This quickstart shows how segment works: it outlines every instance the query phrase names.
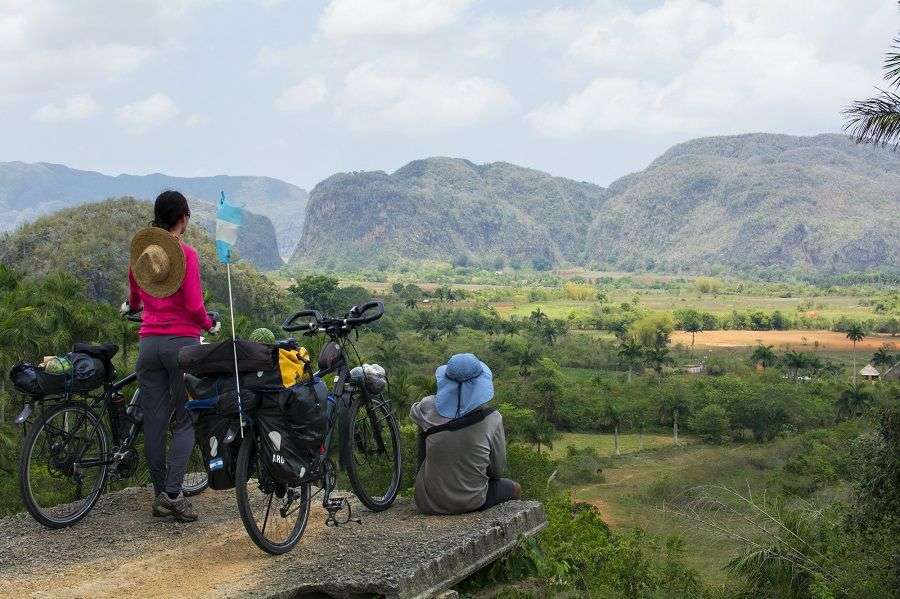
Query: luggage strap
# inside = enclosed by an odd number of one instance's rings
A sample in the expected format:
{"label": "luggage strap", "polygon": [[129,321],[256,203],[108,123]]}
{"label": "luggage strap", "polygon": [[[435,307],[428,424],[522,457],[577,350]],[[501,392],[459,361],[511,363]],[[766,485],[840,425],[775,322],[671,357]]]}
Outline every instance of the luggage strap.
{"label": "luggage strap", "polygon": [[463,429],[480,422],[497,410],[493,406],[474,410],[463,416],[443,424],[432,427],[424,431],[419,428],[418,441],[418,462],[417,471],[426,458],[427,437],[434,434],[447,431],[455,431]]}

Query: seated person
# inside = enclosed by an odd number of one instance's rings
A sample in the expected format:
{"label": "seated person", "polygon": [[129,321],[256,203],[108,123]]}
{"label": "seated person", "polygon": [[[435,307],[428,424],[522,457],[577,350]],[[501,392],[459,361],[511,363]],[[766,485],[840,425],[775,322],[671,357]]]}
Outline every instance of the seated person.
{"label": "seated person", "polygon": [[419,426],[419,466],[415,484],[415,499],[419,511],[431,514],[456,514],[486,509],[500,503],[521,497],[522,488],[517,482],[501,477],[506,465],[506,442],[501,413],[485,405],[494,395],[491,370],[472,353],[453,355],[447,364],[436,369],[437,393],[413,404],[409,417]]}

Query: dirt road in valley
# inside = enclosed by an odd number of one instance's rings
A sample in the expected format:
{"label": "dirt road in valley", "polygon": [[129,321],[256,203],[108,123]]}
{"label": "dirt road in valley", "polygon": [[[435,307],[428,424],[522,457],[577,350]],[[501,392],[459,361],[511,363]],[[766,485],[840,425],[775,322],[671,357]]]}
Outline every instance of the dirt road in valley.
{"label": "dirt road in valley", "polygon": [[[819,349],[837,351],[853,351],[853,344],[844,333],[822,330],[753,331],[741,330],[713,330],[696,334],[695,347],[751,347],[759,344],[772,345],[779,349],[787,347],[803,350]],[[856,344],[856,351],[870,353],[885,343],[900,346],[900,337],[892,337],[885,335],[871,335]],[[672,333],[671,339],[673,344],[680,343],[686,346],[691,346],[691,334],[680,330]]]}

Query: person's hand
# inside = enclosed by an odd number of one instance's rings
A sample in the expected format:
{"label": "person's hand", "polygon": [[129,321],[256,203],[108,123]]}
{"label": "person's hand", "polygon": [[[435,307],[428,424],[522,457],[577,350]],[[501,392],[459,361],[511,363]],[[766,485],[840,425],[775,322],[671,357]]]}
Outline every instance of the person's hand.
{"label": "person's hand", "polygon": [[207,313],[213,324],[211,328],[207,330],[211,335],[215,335],[219,333],[221,326],[221,321],[217,312],[209,312]]}

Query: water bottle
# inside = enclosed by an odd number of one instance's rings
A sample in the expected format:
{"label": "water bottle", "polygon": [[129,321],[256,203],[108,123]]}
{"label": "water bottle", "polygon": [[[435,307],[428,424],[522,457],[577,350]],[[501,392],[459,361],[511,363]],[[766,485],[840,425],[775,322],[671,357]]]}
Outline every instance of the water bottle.
{"label": "water bottle", "polygon": [[125,396],[120,393],[115,393],[110,397],[111,413],[117,424],[117,430],[119,437],[124,437],[127,431],[130,422],[126,414]]}

